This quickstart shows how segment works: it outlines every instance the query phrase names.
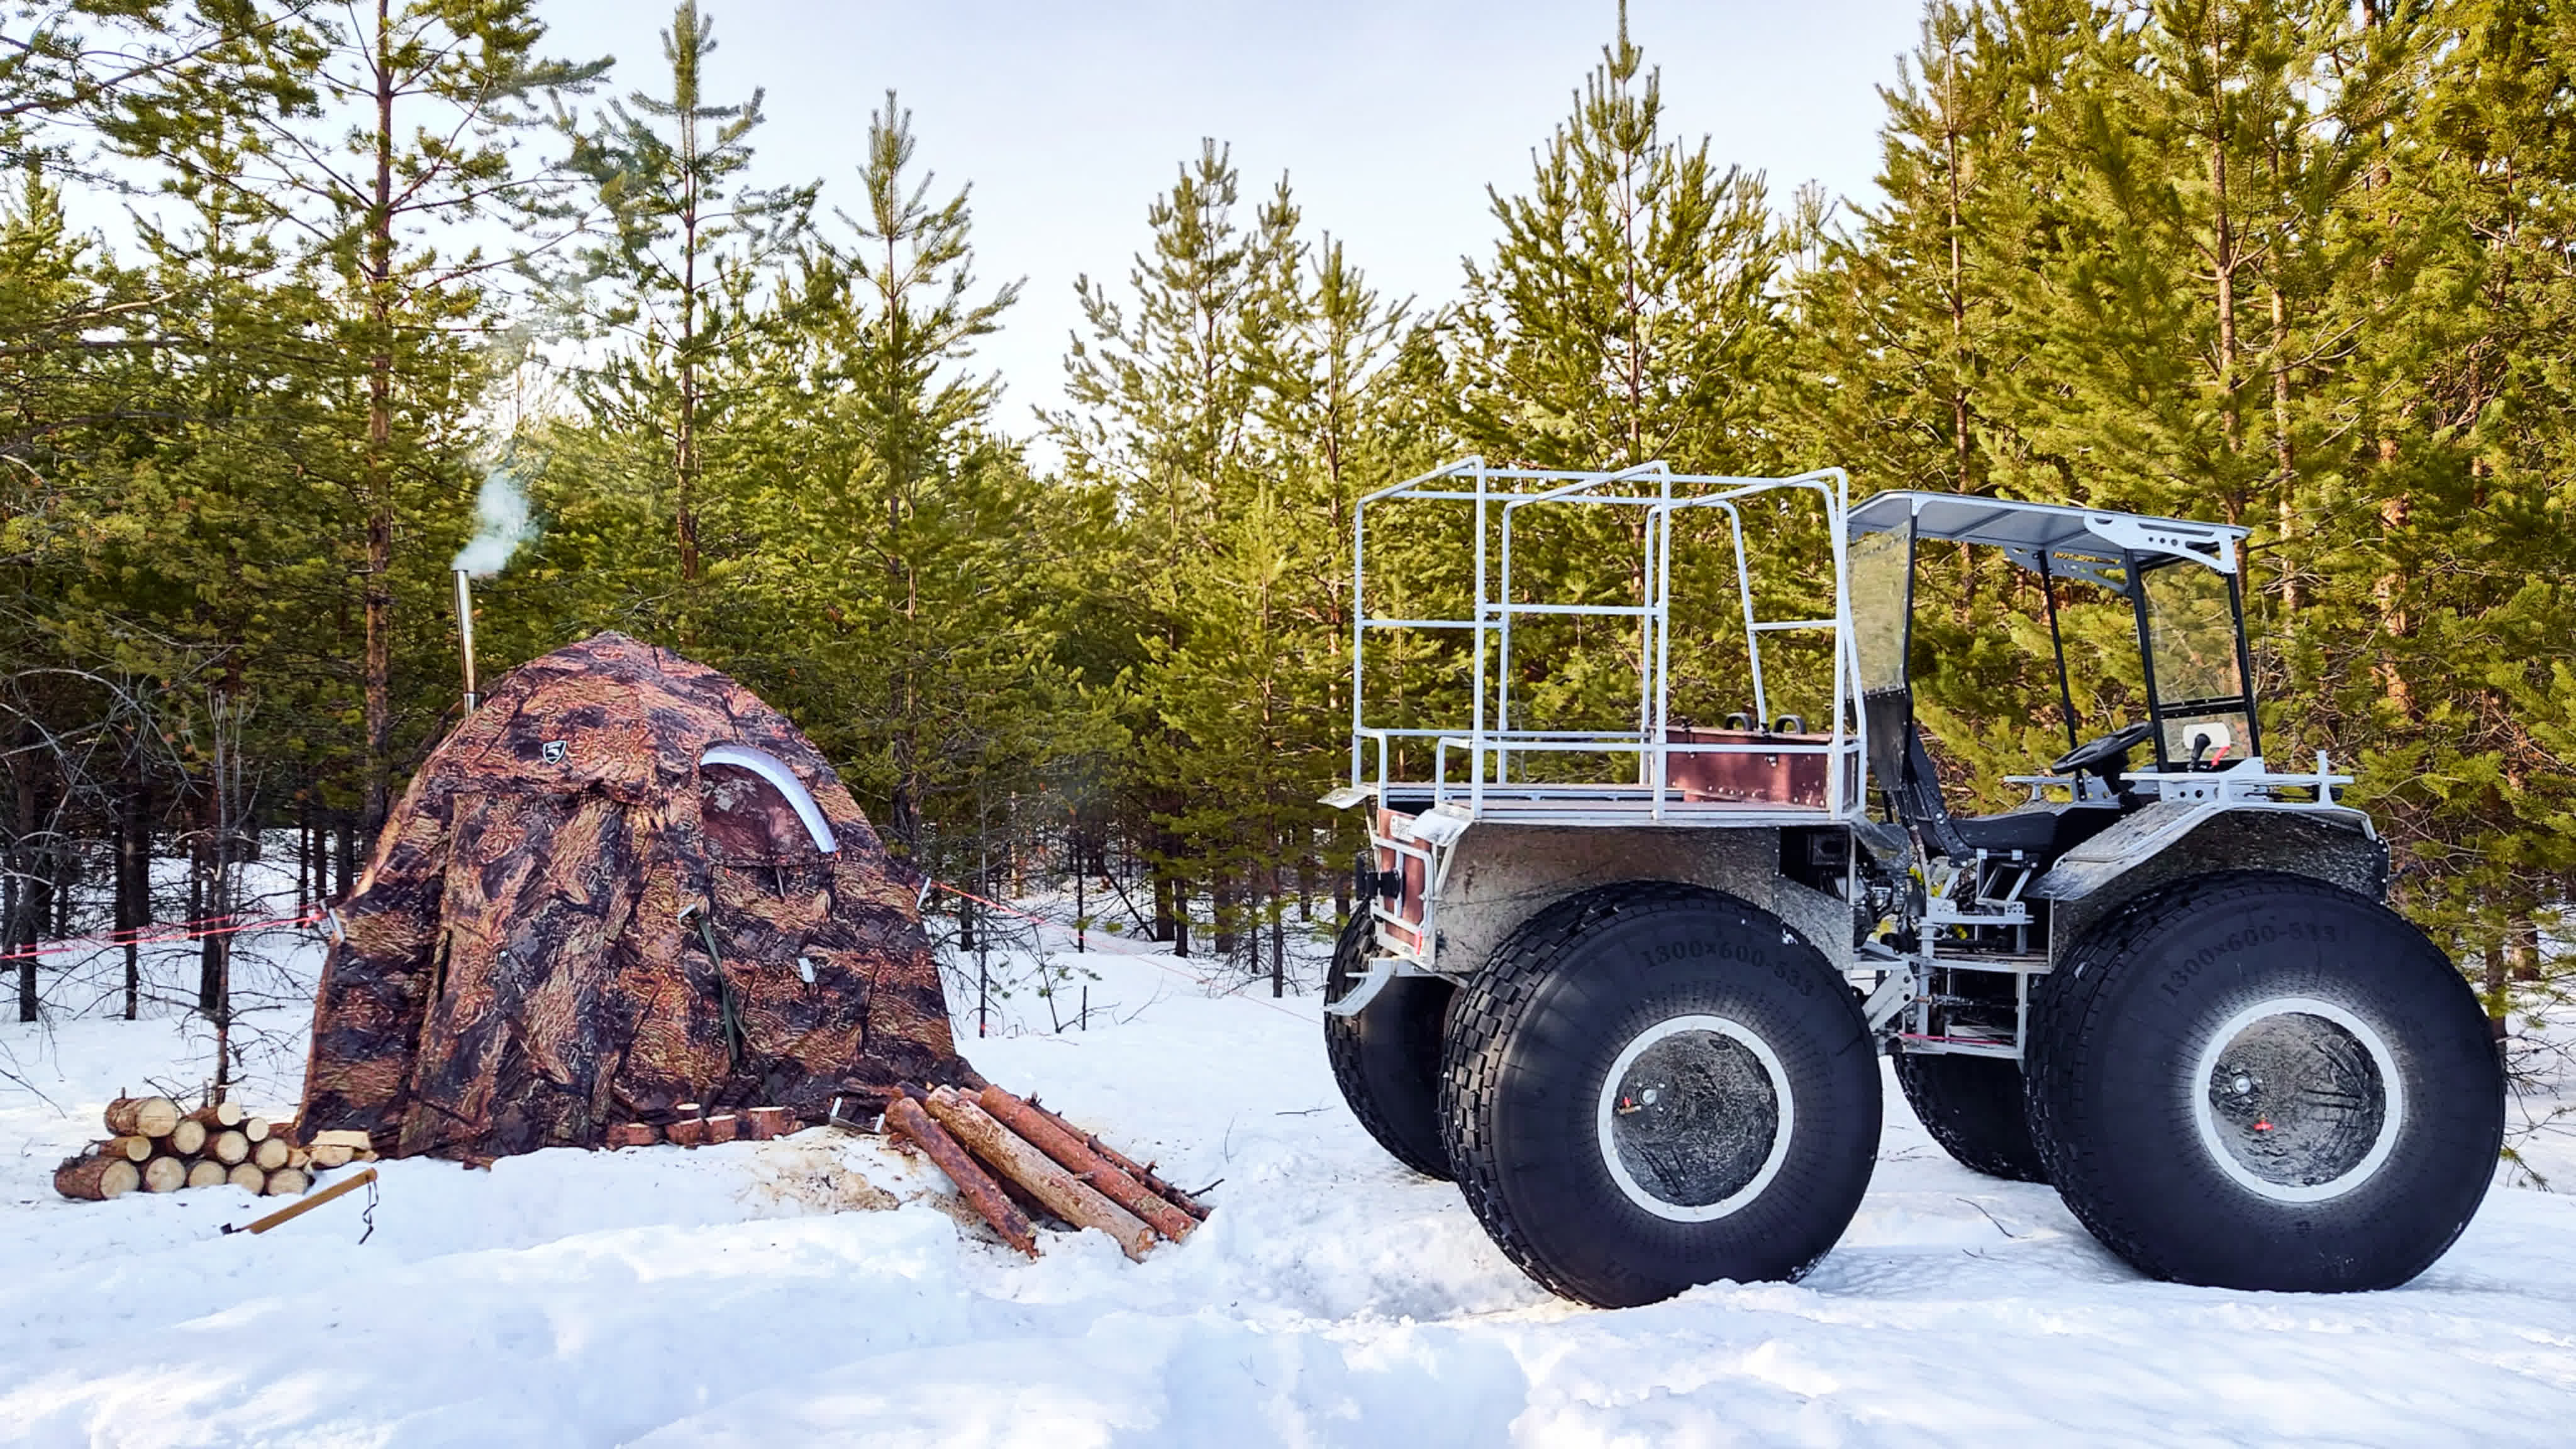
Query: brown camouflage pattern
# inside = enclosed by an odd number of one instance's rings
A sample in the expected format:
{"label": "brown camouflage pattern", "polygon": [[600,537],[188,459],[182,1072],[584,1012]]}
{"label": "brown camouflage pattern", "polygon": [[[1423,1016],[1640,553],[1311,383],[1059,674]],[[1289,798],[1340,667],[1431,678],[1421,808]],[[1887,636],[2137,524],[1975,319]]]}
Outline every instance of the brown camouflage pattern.
{"label": "brown camouflage pattern", "polygon": [[[827,763],[788,721],[726,675],[610,632],[514,669],[422,765],[381,835],[370,865],[339,914],[346,930],[322,969],[300,1127],[365,1130],[385,1153],[488,1158],[558,1145],[599,1146],[612,1123],[668,1120],[683,1102],[718,1110],[772,1104],[820,1121],[837,1093],[883,1098],[901,1081],[982,1085],[954,1048],[941,981],[916,909],[916,877],[889,855]],[[809,789],[839,846],[826,856],[781,795],[749,769],[698,763],[712,744],[748,745],[778,759]]]}

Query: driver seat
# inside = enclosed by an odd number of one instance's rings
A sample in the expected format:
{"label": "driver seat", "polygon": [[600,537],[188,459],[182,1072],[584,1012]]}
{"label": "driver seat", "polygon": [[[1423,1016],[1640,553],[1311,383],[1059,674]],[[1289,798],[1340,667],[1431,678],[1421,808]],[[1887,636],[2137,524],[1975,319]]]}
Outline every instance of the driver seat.
{"label": "driver seat", "polygon": [[1926,845],[1936,854],[1966,862],[1981,850],[1993,857],[2020,855],[2044,866],[2116,821],[2120,813],[2115,803],[2098,801],[2058,802],[2038,801],[1998,814],[1958,817],[1949,812],[1939,789],[1937,773],[1915,725],[1909,719],[1896,804],[1899,818],[1922,829]]}

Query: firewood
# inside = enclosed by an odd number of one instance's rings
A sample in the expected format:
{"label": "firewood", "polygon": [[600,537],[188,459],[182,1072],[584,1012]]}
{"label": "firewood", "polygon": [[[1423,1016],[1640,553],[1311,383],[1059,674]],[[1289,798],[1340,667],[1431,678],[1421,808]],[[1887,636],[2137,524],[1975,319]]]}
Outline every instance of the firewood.
{"label": "firewood", "polygon": [[310,1187],[310,1178],[303,1172],[290,1167],[282,1167],[267,1173],[264,1191],[269,1195],[293,1196],[303,1194]]}
{"label": "firewood", "polygon": [[1146,1222],[1165,1238],[1176,1241],[1187,1238],[1197,1221],[1152,1191],[1016,1096],[995,1085],[987,1085],[976,1099],[988,1113],[1100,1193]]}
{"label": "firewood", "polygon": [[1197,1220],[1205,1221],[1210,1210],[1156,1174],[1150,1165],[1141,1165],[1111,1147],[1096,1136],[1077,1127],[1031,1098],[1028,1104],[1032,1110],[1075,1137],[1109,1163],[1123,1171]]}
{"label": "firewood", "polygon": [[706,1142],[710,1145],[732,1142],[739,1134],[740,1120],[733,1114],[720,1114],[707,1117],[704,1121]]}
{"label": "firewood", "polygon": [[280,1139],[270,1137],[252,1144],[250,1162],[264,1171],[274,1171],[287,1167],[291,1149]]}
{"label": "firewood", "polygon": [[210,1131],[218,1131],[241,1126],[245,1113],[238,1103],[225,1101],[205,1104],[188,1115],[190,1120],[196,1121]]}
{"label": "firewood", "polygon": [[209,1134],[207,1126],[195,1117],[181,1119],[164,1140],[173,1153],[183,1156],[195,1156],[204,1150]]}
{"label": "firewood", "polygon": [[274,1133],[273,1125],[264,1117],[253,1115],[245,1117],[240,1124],[240,1128],[249,1141],[256,1144],[269,1138]]}
{"label": "firewood", "polygon": [[121,1158],[138,1164],[147,1161],[154,1153],[156,1145],[153,1139],[138,1134],[112,1138],[95,1146],[94,1151],[101,1155]]}
{"label": "firewood", "polygon": [[207,1147],[207,1154],[229,1166],[242,1163],[249,1156],[250,1144],[246,1136],[238,1130],[228,1130],[214,1135]]}
{"label": "firewood", "polygon": [[244,1188],[256,1195],[265,1191],[268,1174],[254,1164],[245,1161],[231,1167],[227,1175],[227,1180],[234,1185]]}
{"label": "firewood", "polygon": [[659,1141],[659,1130],[649,1123],[631,1122],[614,1124],[607,1128],[605,1142],[610,1149],[650,1146]]}
{"label": "firewood", "polygon": [[105,1125],[110,1133],[117,1136],[136,1135],[157,1138],[169,1135],[182,1116],[172,1099],[160,1095],[139,1098],[121,1097],[108,1104],[104,1114]]}
{"label": "firewood", "polygon": [[313,1148],[332,1146],[346,1147],[354,1153],[372,1150],[372,1140],[367,1132],[351,1129],[334,1129],[313,1133],[304,1145]]}
{"label": "firewood", "polygon": [[184,1185],[187,1189],[197,1189],[220,1186],[228,1180],[227,1170],[221,1163],[205,1158],[199,1158],[190,1163]]}
{"label": "firewood", "polygon": [[141,1174],[142,1186],[150,1193],[166,1193],[178,1190],[185,1184],[188,1173],[188,1166],[182,1159],[171,1156],[157,1156],[143,1165]]}
{"label": "firewood", "polygon": [[795,1130],[795,1124],[785,1108],[773,1106],[749,1108],[744,1114],[744,1136],[756,1140],[770,1140],[787,1135]]}
{"label": "firewood", "polygon": [[67,1198],[102,1201],[133,1191],[140,1184],[140,1174],[135,1163],[121,1155],[94,1154],[67,1160],[58,1167],[54,1179],[57,1191]]}
{"label": "firewood", "polygon": [[1052,1211],[1078,1226],[1096,1228],[1111,1236],[1131,1260],[1142,1260],[1153,1244],[1153,1234],[1144,1222],[1068,1172],[1012,1132],[968,1098],[944,1086],[931,1094],[927,1110],[955,1137],[988,1164],[1022,1184]]}
{"label": "firewood", "polygon": [[333,1143],[314,1146],[309,1149],[309,1163],[313,1168],[326,1170],[346,1166],[354,1157],[353,1149],[344,1144]]}
{"label": "firewood", "polygon": [[694,1148],[706,1141],[707,1125],[706,1119],[695,1117],[683,1117],[670,1123],[666,1129],[666,1136],[671,1143],[687,1148]]}
{"label": "firewood", "polygon": [[1000,1187],[919,1104],[904,1096],[890,1102],[885,1113],[886,1129],[914,1142],[949,1179],[961,1195],[1010,1246],[1033,1258],[1039,1255],[1034,1231],[1027,1217],[1005,1196]]}
{"label": "firewood", "polygon": [[300,1146],[290,1146],[286,1166],[303,1170],[311,1163],[313,1154],[311,1150]]}

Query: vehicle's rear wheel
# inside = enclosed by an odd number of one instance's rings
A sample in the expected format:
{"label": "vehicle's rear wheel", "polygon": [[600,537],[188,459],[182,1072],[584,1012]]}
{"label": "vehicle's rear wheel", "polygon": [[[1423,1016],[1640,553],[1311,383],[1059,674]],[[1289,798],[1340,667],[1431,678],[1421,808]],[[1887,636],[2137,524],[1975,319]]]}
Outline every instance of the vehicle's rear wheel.
{"label": "vehicle's rear wheel", "polygon": [[1929,1054],[1899,1051],[1894,1060],[1895,1075],[1911,1108],[1933,1139],[1958,1163],[1984,1175],[2017,1181],[2044,1182],[2047,1175],[2029,1128],[2022,1069],[2018,1062],[2004,1058],[1951,1053]]}
{"label": "vehicle's rear wheel", "polygon": [[2463,977],[2419,930],[2377,903],[2309,878],[2233,871],[2174,882],[2123,908],[2093,929],[2049,978],[2027,1059],[2030,1113],[2039,1153],[2070,1209],[2106,1245],[2150,1276],[2243,1290],[2342,1291],[2398,1286],[2424,1270],[2458,1237],[2483,1198],[2501,1147],[2504,1082],[2485,1018]]}
{"label": "vehicle's rear wheel", "polygon": [[[1324,1034],[1328,1061],[1344,1099],[1359,1122],[1381,1146],[1413,1170],[1441,1180],[1451,1176],[1437,1114],[1443,1020],[1456,990],[1450,982],[1431,977],[1396,977],[1361,1012],[1347,1017],[1325,1013]],[[1362,978],[1372,942],[1373,924],[1364,901],[1339,938],[1327,973],[1326,1002],[1339,1002]]]}
{"label": "vehicle's rear wheel", "polygon": [[1547,908],[1516,930],[1457,1000],[1444,1053],[1441,1114],[1451,1163],[1470,1207],[1504,1252],[1546,1288],[1605,1308],[1648,1303],[1709,1281],[1796,1278],[1832,1247],[1856,1210],[1871,1174],[1882,1115],[1874,1046],[1852,995],[1821,955],[1765,912],[1714,891],[1639,881],[1590,891]]}

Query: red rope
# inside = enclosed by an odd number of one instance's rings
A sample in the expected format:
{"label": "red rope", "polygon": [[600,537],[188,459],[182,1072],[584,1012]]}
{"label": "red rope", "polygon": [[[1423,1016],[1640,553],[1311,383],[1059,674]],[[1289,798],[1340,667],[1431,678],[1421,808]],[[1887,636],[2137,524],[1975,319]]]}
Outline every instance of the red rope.
{"label": "red rope", "polygon": [[[1093,943],[1116,942],[1118,948],[1112,953],[1127,955],[1146,962],[1203,988],[1209,983],[1207,979],[1171,964],[1171,958],[1158,953],[1135,948],[1115,937],[1085,938]],[[934,879],[930,884],[935,888],[1043,926],[1064,930],[1063,924]],[[1317,1024],[1315,1020],[1266,998],[1241,997],[1311,1025]]]}
{"label": "red rope", "polygon": [[22,961],[50,954],[89,947],[165,944],[258,930],[306,926],[323,920],[327,912],[319,908],[293,917],[284,916],[245,920],[233,915],[211,916],[191,921],[40,942],[0,956],[0,962]]}

